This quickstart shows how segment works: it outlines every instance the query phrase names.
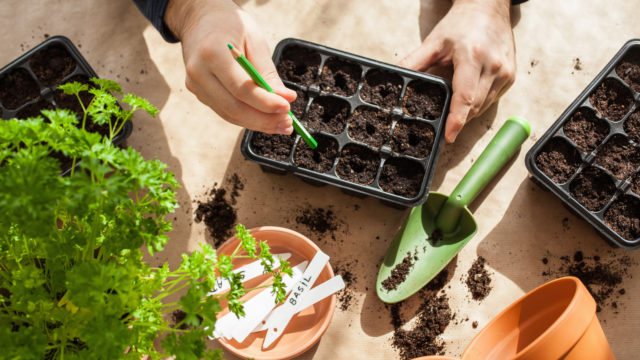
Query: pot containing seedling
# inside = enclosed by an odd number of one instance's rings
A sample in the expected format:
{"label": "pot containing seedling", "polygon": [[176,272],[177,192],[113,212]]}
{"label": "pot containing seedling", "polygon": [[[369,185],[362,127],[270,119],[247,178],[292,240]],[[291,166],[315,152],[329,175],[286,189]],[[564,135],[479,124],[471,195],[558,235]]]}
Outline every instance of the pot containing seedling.
{"label": "pot containing seedling", "polygon": [[404,300],[422,288],[438,274],[477,232],[477,224],[472,214],[467,207],[475,197],[516,152],[530,133],[530,126],[524,118],[513,117],[508,119],[454,190],[450,196],[435,192],[430,192],[426,204],[413,208],[401,229],[392,242],[380,268],[377,279],[376,290],[379,298],[384,302],[393,303]]}
{"label": "pot containing seedling", "polygon": [[287,39],[280,42],[274,51],[273,60],[285,85],[297,92],[297,98],[291,105],[292,112],[309,131],[319,145],[312,150],[299,135],[273,135],[250,131],[245,132],[240,150],[246,158],[260,164],[264,170],[285,173],[293,173],[314,184],[331,184],[358,196],[374,196],[391,205],[403,207],[415,206],[425,201],[440,150],[451,93],[450,86],[446,80],[427,74],[413,71],[305,41],[294,39]]}
{"label": "pot containing seedling", "polygon": [[570,210],[590,223],[610,243],[626,249],[640,248],[640,106],[640,40],[635,39],[626,43],[605,67],[563,113],[526,155],[526,164],[532,179],[539,185],[557,195]]}

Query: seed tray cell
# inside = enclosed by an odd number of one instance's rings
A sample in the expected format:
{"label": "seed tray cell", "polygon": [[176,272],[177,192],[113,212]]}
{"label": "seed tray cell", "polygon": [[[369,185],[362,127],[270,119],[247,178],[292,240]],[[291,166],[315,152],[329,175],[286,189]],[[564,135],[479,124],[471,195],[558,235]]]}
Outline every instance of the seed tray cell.
{"label": "seed tray cell", "polygon": [[526,155],[526,164],[533,180],[556,195],[575,213],[593,225],[598,233],[613,244],[626,249],[640,249],[640,39],[633,39],[626,43],[605,67],[561,115]]}
{"label": "seed tray cell", "polygon": [[[89,78],[98,76],[70,40],[63,36],[55,36],[49,38],[10,63],[0,70],[0,111],[3,119],[34,117],[40,115],[40,110],[60,108],[70,109],[80,115],[82,110],[75,96],[70,96],[57,89],[58,85],[68,82],[76,81],[90,84]],[[124,124],[122,131],[114,138],[114,144],[122,144],[131,134],[133,127],[130,121]],[[58,153],[51,156],[60,160],[63,174],[70,172],[72,162],[62,154]],[[108,126],[100,126],[89,121],[86,127],[87,131],[100,133],[104,135],[108,133]],[[84,103],[88,103],[94,95],[85,92],[80,95]]]}
{"label": "seed tray cell", "polygon": [[285,39],[277,45],[273,57],[277,69],[286,86],[296,91],[299,98],[291,104],[293,112],[319,143],[318,150],[311,150],[298,135],[270,135],[248,130],[244,133],[241,150],[245,157],[260,164],[264,170],[282,173],[293,173],[314,184],[331,184],[357,196],[373,196],[392,206],[407,207],[420,205],[426,200],[444,135],[444,124],[451,96],[451,86],[446,80],[298,39]]}

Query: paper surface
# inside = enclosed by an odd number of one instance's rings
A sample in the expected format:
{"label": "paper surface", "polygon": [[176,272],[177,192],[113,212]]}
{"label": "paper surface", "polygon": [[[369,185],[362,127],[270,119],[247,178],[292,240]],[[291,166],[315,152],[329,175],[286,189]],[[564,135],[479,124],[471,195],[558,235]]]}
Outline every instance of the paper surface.
{"label": "paper surface", "polygon": [[[347,311],[336,309],[331,325],[318,344],[298,359],[394,359],[399,356],[391,346],[392,328],[388,311],[374,293],[378,266],[407,212],[386,207],[376,199],[352,197],[331,186],[313,187],[296,177],[262,173],[258,165],[244,160],[239,149],[241,129],[222,120],[185,88],[185,71],[180,45],[165,43],[129,0],[97,1],[4,0],[0,4],[6,30],[1,33],[0,63],[6,64],[43,40],[45,35],[68,35],[100,76],[120,81],[124,90],[147,98],[162,111],[154,119],[145,115],[135,116],[133,133],[127,142],[149,159],[157,158],[167,164],[183,187],[178,189],[179,205],[166,248],[149,261],[168,262],[173,270],[178,266],[181,253],[199,249],[199,243],[210,241],[203,225],[194,222],[195,201],[203,198],[214,183],[223,184],[236,172],[245,184],[237,199],[238,221],[248,228],[265,225],[287,226],[312,238],[331,259],[332,265],[346,265],[357,279],[350,287],[355,295]],[[527,177],[524,158],[527,151],[629,38],[640,36],[640,24],[637,20],[638,0],[607,2],[597,0],[529,1],[514,15],[517,70],[516,81],[502,99],[482,116],[468,123],[453,145],[445,145],[440,155],[431,189],[449,194],[507,117],[520,114],[530,120],[533,134],[508,168],[475,200],[472,209],[479,226],[478,233],[452,263],[448,294],[457,319],[471,319],[450,324],[444,333],[447,355],[457,356],[490,319],[523,294],[548,280],[540,274],[548,268],[541,260],[548,252],[557,256],[570,255],[579,249],[590,255],[612,251],[617,255],[628,254],[638,262],[640,253],[610,248],[587,224],[566,210],[555,196],[536,187]],[[415,49],[449,8],[451,0],[354,0],[348,1],[242,0],[236,1],[257,21],[272,50],[280,39],[296,37],[394,64]],[[624,280],[625,295],[621,297],[617,315],[610,307],[597,314],[618,360],[635,359],[640,351],[640,281],[640,269],[636,264],[627,270],[634,278]],[[344,222],[331,238],[331,234],[320,235],[295,222],[302,204],[331,209]],[[485,257],[492,272],[493,290],[483,302],[473,301],[464,283],[465,274],[478,254]],[[420,299],[411,298],[404,316],[413,317],[413,310]],[[574,69],[574,59],[581,59],[581,70]],[[236,359],[232,354],[225,353],[225,359]],[[472,328],[471,321],[478,321],[478,328]]]}

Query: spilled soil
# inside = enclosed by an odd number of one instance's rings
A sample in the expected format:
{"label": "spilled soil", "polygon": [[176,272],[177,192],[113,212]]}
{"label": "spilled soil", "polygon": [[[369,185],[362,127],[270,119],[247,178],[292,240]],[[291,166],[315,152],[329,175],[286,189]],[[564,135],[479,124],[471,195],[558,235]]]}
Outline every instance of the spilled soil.
{"label": "spilled soil", "polygon": [[486,261],[484,257],[479,256],[473,263],[467,274],[466,284],[474,300],[483,300],[490,292],[491,288],[491,278],[489,272],[486,270],[485,265]]}
{"label": "spilled soil", "polygon": [[228,180],[228,184],[226,188],[218,187],[216,182],[207,195],[207,199],[197,201],[198,205],[195,212],[195,220],[197,223],[204,222],[208,232],[212,239],[214,247],[218,247],[233,234],[237,219],[237,212],[233,206],[237,203],[236,197],[239,196],[239,191],[244,189],[244,185],[238,174],[233,174]]}

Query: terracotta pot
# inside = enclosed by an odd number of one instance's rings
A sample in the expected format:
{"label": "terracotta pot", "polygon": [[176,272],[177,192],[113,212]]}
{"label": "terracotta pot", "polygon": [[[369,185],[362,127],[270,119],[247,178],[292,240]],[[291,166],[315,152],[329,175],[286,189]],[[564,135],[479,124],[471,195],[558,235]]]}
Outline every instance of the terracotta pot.
{"label": "terracotta pot", "polygon": [[433,355],[431,356],[425,356],[417,358],[411,359],[414,360],[459,360],[456,358],[450,357],[437,355]]}
{"label": "terracotta pot", "polygon": [[517,359],[522,360],[558,359],[569,360],[588,359],[592,360],[615,359],[596,315],[596,303],[580,280],[574,277],[564,277],[542,285],[522,297],[499,314],[471,341],[462,356],[463,360]]}
{"label": "terracotta pot", "polygon": [[[270,348],[263,350],[262,345],[266,331],[253,333],[242,343],[232,340],[221,338],[217,340],[222,346],[240,358],[252,358],[258,360],[282,360],[295,358],[308,350],[318,342],[330,324],[336,305],[336,295],[334,294],[295,315],[280,338]],[[290,264],[295,265],[304,260],[311,260],[319,249],[312,241],[302,234],[285,228],[272,226],[264,226],[248,230],[258,241],[266,241],[273,254],[287,252],[291,253]],[[239,242],[238,238],[232,237],[220,246],[217,250],[219,254],[230,254],[235,249]],[[329,262],[319,275],[315,285],[321,284],[335,275]],[[249,288],[272,283],[269,276],[265,275],[246,282],[245,287]],[[254,260],[247,259],[237,259],[234,263],[235,268],[241,266]],[[224,309],[218,316],[228,313],[228,309]],[[258,293],[247,294],[245,300]],[[225,307],[225,302],[220,303]]]}

